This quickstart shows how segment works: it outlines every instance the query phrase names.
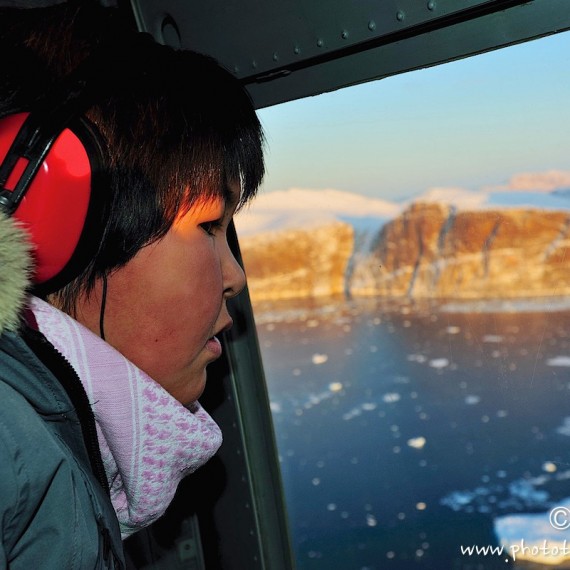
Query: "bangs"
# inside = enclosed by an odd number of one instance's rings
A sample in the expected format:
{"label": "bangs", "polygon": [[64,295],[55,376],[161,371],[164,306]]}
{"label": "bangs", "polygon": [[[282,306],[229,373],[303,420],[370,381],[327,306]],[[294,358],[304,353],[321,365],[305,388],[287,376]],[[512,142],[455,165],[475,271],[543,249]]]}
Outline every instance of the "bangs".
{"label": "bangs", "polygon": [[171,221],[181,212],[188,211],[199,200],[211,198],[220,198],[226,201],[232,201],[236,198],[230,195],[229,185],[239,184],[240,192],[237,202],[236,213],[255,196],[263,179],[265,171],[263,152],[264,137],[260,126],[255,123],[245,128],[235,128],[227,132],[207,133],[205,137],[196,133],[175,149],[164,149],[162,160],[153,159],[158,168],[153,172],[152,177],[166,218]]}

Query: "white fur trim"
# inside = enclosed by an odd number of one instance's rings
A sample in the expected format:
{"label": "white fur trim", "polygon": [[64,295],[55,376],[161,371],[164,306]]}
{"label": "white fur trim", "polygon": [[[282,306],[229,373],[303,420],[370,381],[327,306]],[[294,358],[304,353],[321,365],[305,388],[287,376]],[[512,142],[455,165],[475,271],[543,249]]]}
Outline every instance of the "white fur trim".
{"label": "white fur trim", "polygon": [[4,212],[0,211],[0,332],[17,330],[21,321],[21,312],[24,307],[30,282],[30,275],[32,263],[31,254],[31,246],[27,233],[14,219],[7,216]]}

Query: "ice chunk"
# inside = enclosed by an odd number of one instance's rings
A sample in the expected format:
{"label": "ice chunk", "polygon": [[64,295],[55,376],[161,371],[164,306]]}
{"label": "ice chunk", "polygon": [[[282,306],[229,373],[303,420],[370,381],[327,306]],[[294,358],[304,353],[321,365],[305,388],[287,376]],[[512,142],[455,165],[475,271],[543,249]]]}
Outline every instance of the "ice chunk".
{"label": "ice chunk", "polygon": [[492,343],[499,343],[503,341],[503,336],[499,335],[488,334],[483,337],[483,342]]}
{"label": "ice chunk", "polygon": [[[542,565],[557,566],[570,559],[565,533],[552,524],[552,518],[553,509],[541,513],[508,515],[497,518],[494,522],[494,528],[500,544],[505,548],[505,553],[510,555],[515,560],[528,560]],[[565,521],[564,514],[569,512],[570,502],[567,498],[557,506],[563,514],[558,521]]]}
{"label": "ice chunk", "polygon": [[542,469],[548,473],[552,473],[557,471],[557,467],[555,463],[548,461],[544,463],[543,462]]}
{"label": "ice chunk", "polygon": [[556,430],[556,432],[562,435],[569,436],[570,436],[570,417],[566,417],[563,422],[562,426],[558,427]]}
{"label": "ice chunk", "polygon": [[407,360],[413,362],[423,363],[427,361],[427,359],[424,355],[420,354],[411,354],[407,356]]}
{"label": "ice chunk", "polygon": [[415,449],[421,449],[425,446],[426,442],[426,439],[422,436],[418,437],[412,438],[407,441],[407,445]]}
{"label": "ice chunk", "polygon": [[312,356],[312,363],[316,365],[322,364],[328,361],[328,355],[324,354],[319,354],[317,353]]}
{"label": "ice chunk", "polygon": [[449,364],[449,360],[446,358],[436,358],[438,359],[434,359],[429,362],[429,366],[430,366],[437,369],[441,369],[447,367]]}
{"label": "ice chunk", "polygon": [[551,358],[546,361],[546,364],[550,366],[563,367],[569,367],[570,365],[570,356],[556,356],[558,357]]}
{"label": "ice chunk", "polygon": [[348,412],[344,414],[343,413],[342,419],[346,421],[349,421],[356,417],[361,415],[362,412],[361,412],[360,408],[354,408]]}
{"label": "ice chunk", "polygon": [[398,402],[401,398],[400,394],[395,392],[391,392],[393,393],[388,393],[384,394],[383,399],[383,401],[387,403],[391,403]]}
{"label": "ice chunk", "polygon": [[372,527],[374,527],[378,525],[376,517],[372,514],[367,514],[366,516],[366,520],[367,526]]}
{"label": "ice chunk", "polygon": [[465,403],[468,405],[475,405],[479,403],[481,399],[479,396],[475,395],[469,395],[465,397]]}

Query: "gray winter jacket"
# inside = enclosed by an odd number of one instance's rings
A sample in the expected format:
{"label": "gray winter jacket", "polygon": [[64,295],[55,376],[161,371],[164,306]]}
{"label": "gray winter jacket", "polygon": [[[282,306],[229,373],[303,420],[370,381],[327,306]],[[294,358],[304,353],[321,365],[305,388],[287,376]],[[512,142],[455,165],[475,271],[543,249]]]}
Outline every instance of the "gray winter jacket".
{"label": "gray winter jacket", "polygon": [[125,568],[118,523],[106,489],[106,480],[99,452],[94,421],[87,397],[76,374],[68,363],[40,333],[22,323],[22,307],[25,303],[26,275],[14,275],[14,267],[27,269],[29,260],[22,263],[22,233],[0,214],[0,533],[0,570],[80,570]]}

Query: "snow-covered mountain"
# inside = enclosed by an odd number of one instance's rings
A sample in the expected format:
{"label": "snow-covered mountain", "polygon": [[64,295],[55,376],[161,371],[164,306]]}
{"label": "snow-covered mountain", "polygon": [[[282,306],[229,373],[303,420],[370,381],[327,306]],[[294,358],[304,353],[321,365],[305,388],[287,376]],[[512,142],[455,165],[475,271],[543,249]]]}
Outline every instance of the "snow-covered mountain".
{"label": "snow-covered mountain", "polygon": [[402,211],[403,205],[398,203],[333,189],[315,190],[310,189],[292,188],[292,189],[261,194],[235,216],[235,224],[240,238],[270,231],[278,231],[288,229],[304,229],[327,224],[335,220],[348,222],[355,226],[373,225],[377,228],[384,222],[396,216]]}
{"label": "snow-covered mountain", "polygon": [[570,209],[570,190],[558,189],[549,192],[542,190],[526,190],[518,191],[500,187],[475,191],[462,188],[431,188],[409,200],[402,202],[398,202],[369,197],[354,193],[333,189],[313,189],[293,188],[281,191],[262,193],[234,217],[239,238],[270,232],[292,229],[308,229],[312,227],[328,224],[334,220],[349,223],[358,231],[373,229],[377,230],[387,221],[396,217],[414,202],[438,203],[452,206],[460,211],[471,210],[524,207],[548,210],[561,210]]}
{"label": "snow-covered mountain", "polygon": [[252,298],[271,299],[339,294],[431,298],[459,298],[516,297],[570,295],[570,267],[566,261],[570,247],[570,197],[561,192],[541,191],[514,191],[501,186],[491,190],[472,191],[460,188],[432,188],[413,200],[397,203],[334,190],[315,190],[297,189],[263,194],[235,217]]}

